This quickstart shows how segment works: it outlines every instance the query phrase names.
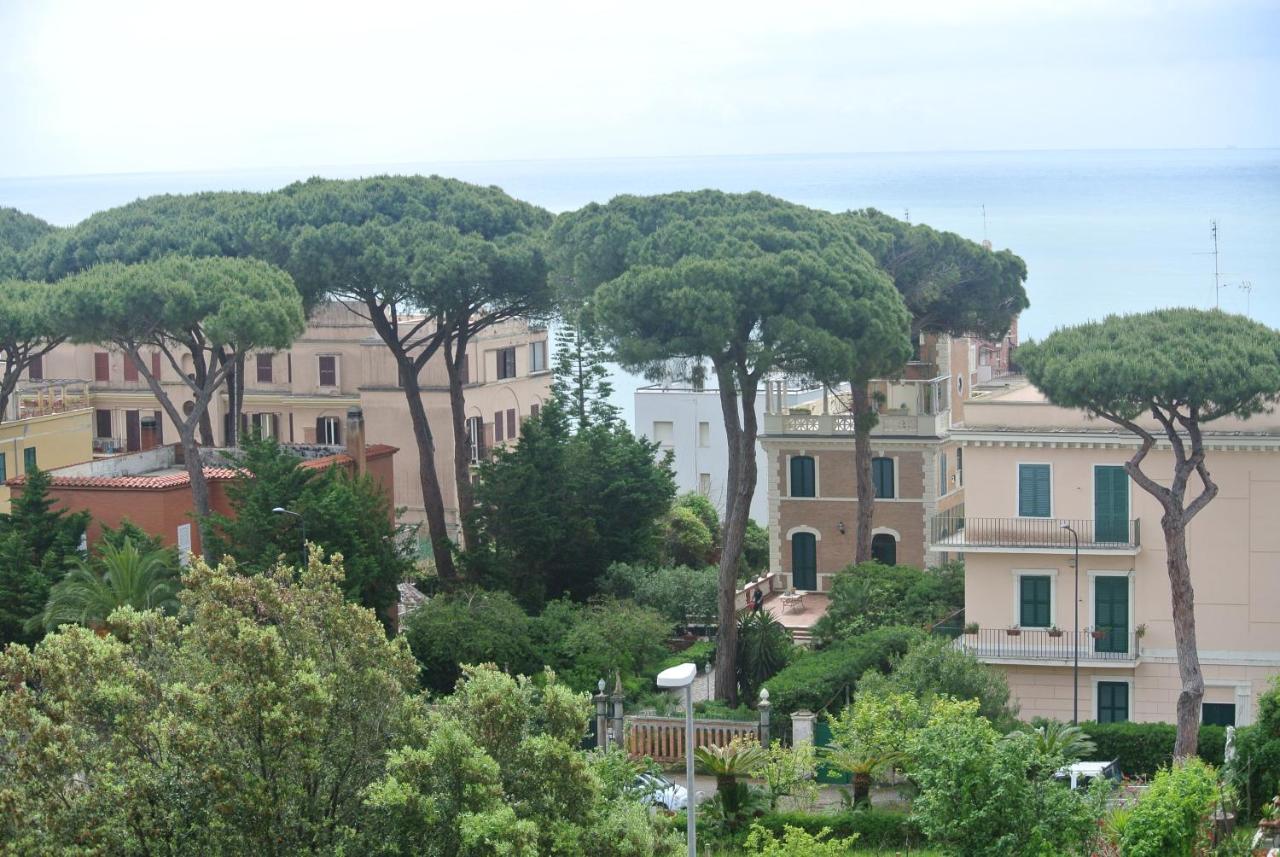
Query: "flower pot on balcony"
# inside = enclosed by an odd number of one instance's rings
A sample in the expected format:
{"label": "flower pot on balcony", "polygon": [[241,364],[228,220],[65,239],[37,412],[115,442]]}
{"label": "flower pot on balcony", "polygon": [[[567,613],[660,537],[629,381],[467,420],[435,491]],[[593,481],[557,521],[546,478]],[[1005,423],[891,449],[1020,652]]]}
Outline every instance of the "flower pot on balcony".
{"label": "flower pot on balcony", "polygon": [[1047,633],[1049,637],[1054,638],[1058,638],[1063,637],[1064,633],[1061,629],[1055,628],[1050,628]]}
{"label": "flower pot on balcony", "polygon": [[1103,639],[1106,635],[1107,631],[1098,630],[1094,630],[1090,632],[1090,636],[1095,640],[1099,640]]}
{"label": "flower pot on balcony", "polygon": [[1005,630],[1008,636],[1019,636],[1022,632],[1020,628],[1010,628]]}
{"label": "flower pot on balcony", "polygon": [[964,633],[967,635],[976,636],[979,632],[979,625],[976,623],[969,623],[964,626]]}

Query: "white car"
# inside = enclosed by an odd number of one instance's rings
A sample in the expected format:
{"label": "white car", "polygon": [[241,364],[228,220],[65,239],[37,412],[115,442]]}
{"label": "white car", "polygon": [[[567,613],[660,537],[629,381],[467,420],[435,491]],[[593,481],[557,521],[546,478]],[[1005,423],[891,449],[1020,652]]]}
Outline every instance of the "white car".
{"label": "white car", "polygon": [[673,782],[661,774],[642,773],[637,775],[633,787],[644,803],[673,812],[687,808],[688,804],[688,794],[685,787]]}

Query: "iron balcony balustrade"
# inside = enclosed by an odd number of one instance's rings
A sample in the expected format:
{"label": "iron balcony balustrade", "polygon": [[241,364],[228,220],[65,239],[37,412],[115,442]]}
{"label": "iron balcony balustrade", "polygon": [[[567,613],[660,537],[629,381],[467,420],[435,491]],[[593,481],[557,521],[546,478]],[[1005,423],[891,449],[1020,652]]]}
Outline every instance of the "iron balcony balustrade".
{"label": "iron balcony balustrade", "polygon": [[1139,652],[1139,637],[1132,631],[1125,632],[1115,629],[1082,630],[1079,634],[1069,630],[1056,631],[1042,628],[980,628],[974,633],[961,633],[955,637],[957,645],[981,660],[1052,662],[1063,663],[1073,662],[1077,651],[1081,662],[1095,664],[1102,662],[1127,664],[1137,660]]}
{"label": "iron balcony balustrade", "polygon": [[1022,517],[967,517],[962,509],[933,516],[930,523],[930,538],[934,549],[960,552],[969,550],[984,551],[1012,550],[1069,553],[1075,549],[1072,534],[1064,525],[1072,528],[1078,536],[1081,553],[1110,553],[1133,554],[1141,548],[1140,520],[1105,520]]}

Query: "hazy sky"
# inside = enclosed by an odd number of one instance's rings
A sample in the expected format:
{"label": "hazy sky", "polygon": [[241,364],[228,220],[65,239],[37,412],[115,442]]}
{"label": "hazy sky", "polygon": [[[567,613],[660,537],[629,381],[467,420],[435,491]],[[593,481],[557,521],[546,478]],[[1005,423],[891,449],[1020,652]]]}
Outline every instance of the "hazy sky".
{"label": "hazy sky", "polygon": [[228,0],[195,3],[178,0],[0,0],[0,176],[530,158],[931,150],[1153,147],[1280,146],[1280,2],[1265,0],[1050,2],[743,2],[435,2]]}

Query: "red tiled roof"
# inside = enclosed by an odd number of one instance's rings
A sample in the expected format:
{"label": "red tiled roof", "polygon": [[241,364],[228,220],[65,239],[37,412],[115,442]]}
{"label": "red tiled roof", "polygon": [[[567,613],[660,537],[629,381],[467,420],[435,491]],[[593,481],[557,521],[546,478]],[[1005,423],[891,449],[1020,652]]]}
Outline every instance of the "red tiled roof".
{"label": "red tiled roof", "polygon": [[[127,476],[58,476],[56,470],[51,472],[51,487],[107,489],[162,490],[190,485],[190,477],[185,471],[155,475],[143,474]],[[352,461],[351,456],[345,452],[303,461],[302,466],[308,469],[323,469],[332,465]],[[232,480],[239,477],[240,471],[235,468],[222,466],[205,466],[204,471],[205,479],[211,482]],[[398,448],[384,444],[371,444],[366,447],[366,459],[380,458],[397,452]],[[8,480],[5,484],[12,486],[25,485],[25,475]]]}

